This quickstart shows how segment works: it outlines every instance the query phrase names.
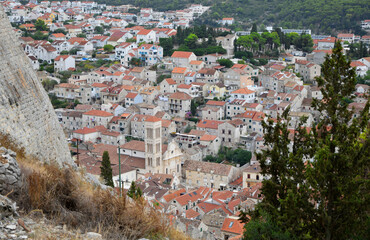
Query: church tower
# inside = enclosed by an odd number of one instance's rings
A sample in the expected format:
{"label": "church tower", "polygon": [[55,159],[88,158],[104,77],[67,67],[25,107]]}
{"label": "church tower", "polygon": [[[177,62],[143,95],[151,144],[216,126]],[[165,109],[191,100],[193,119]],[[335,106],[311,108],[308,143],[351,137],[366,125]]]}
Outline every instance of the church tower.
{"label": "church tower", "polygon": [[145,168],[148,172],[157,173],[162,173],[162,132],[161,119],[153,116],[149,116],[149,117],[145,119]]}

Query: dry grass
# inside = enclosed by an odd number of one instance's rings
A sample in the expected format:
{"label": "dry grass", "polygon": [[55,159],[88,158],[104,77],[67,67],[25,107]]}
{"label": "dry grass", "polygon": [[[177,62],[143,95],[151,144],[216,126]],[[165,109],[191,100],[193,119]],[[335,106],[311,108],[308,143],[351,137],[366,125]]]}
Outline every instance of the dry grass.
{"label": "dry grass", "polygon": [[66,225],[71,229],[78,229],[83,232],[92,231],[100,233],[107,239],[136,239],[144,237],[155,239],[161,239],[167,236],[171,239],[189,239],[181,233],[170,227],[166,217],[148,205],[144,199],[139,199],[135,201],[125,196],[121,198],[111,191],[98,188],[87,182],[81,177],[81,173],[70,169],[61,169],[56,166],[44,164],[34,159],[25,156],[24,152],[9,144],[4,145],[0,137],[0,145],[7,147],[18,153],[17,160],[21,168],[22,176],[22,188],[9,196],[15,200],[22,210],[26,213],[36,210],[40,210],[47,218],[51,219],[58,225]]}

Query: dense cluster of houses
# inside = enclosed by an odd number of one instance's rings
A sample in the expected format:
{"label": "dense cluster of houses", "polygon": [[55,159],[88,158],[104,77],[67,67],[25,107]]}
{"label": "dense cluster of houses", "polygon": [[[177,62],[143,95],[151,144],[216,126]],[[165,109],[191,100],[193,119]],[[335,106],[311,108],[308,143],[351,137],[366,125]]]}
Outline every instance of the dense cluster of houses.
{"label": "dense cluster of houses", "polygon": [[[340,34],[336,37],[327,36],[314,39],[314,51],[309,54],[298,55],[289,50],[281,54],[278,60],[271,60],[264,66],[255,66],[232,58],[237,34],[232,33],[216,38],[217,43],[228,51],[224,54],[209,54],[197,57],[193,52],[174,51],[170,57],[164,56],[163,49],[159,44],[159,39],[175,36],[177,27],[187,27],[193,19],[203,14],[210,7],[194,4],[183,10],[159,12],[146,8],[139,9],[137,14],[128,13],[128,9],[136,7],[127,5],[113,6],[91,2],[69,1],[43,1],[39,3],[32,1],[24,6],[15,1],[3,1],[2,5],[8,14],[10,21],[30,32],[36,31],[35,24],[27,22],[38,20],[44,21],[52,32],[61,29],[64,33],[51,33],[48,40],[37,40],[19,35],[20,41],[34,68],[38,70],[43,62],[53,65],[56,72],[69,71],[73,72],[67,83],[58,83],[50,93],[61,100],[80,103],[74,109],[60,108],[55,110],[61,124],[72,143],[71,150],[76,153],[76,162],[88,172],[99,178],[103,151],[109,151],[115,187],[121,185],[128,190],[132,181],[136,181],[149,203],[158,210],[168,215],[172,223],[195,238],[210,239],[240,239],[244,224],[238,220],[239,211],[253,208],[261,200],[260,189],[263,177],[254,153],[265,149],[262,122],[270,118],[275,119],[289,107],[291,120],[289,127],[291,131],[302,116],[307,117],[307,126],[316,121],[319,113],[311,108],[312,99],[322,99],[320,88],[316,85],[315,78],[321,75],[321,66],[326,54],[330,54],[336,40],[347,42],[369,41],[366,36],[359,38],[351,34]],[[217,156],[222,147],[239,148],[253,152],[252,161],[242,166],[230,163],[217,163],[202,161],[208,156]],[[113,45],[113,51],[105,53],[105,57],[116,62],[85,72],[75,72],[77,63],[85,58],[93,61],[92,52],[103,51],[104,45]],[[357,84],[354,101],[348,106],[359,113],[365,106],[369,85]],[[370,58],[363,58],[351,63],[359,76],[365,76],[370,67]],[[217,60],[228,58],[235,64],[229,68],[219,65]],[[224,18],[219,22],[225,25],[233,24],[234,18]],[[133,58],[140,59],[142,65],[134,67],[129,63]],[[94,30],[99,25],[104,31],[99,34]],[[160,75],[168,75],[162,81],[158,81]],[[72,49],[76,49],[76,54],[69,54]],[[23,30],[13,29],[20,34]]]}

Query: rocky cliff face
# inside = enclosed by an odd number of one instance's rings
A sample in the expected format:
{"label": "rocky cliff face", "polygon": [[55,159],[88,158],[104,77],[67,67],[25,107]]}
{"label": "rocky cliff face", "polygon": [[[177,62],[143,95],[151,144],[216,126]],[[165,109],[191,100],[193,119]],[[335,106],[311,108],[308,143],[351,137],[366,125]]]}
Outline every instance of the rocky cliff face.
{"label": "rocky cliff face", "polygon": [[66,163],[73,164],[71,159],[66,139],[48,97],[21,46],[19,41],[14,32],[1,5],[0,7],[0,134],[7,135],[16,144],[21,148],[24,148],[26,154],[33,156],[45,162],[50,163],[54,162],[60,165]]}

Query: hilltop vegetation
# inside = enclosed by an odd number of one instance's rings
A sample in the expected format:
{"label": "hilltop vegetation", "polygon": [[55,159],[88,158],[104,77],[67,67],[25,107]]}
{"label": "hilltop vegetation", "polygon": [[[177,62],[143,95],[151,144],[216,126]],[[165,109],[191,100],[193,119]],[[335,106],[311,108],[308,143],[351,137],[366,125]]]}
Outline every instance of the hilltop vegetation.
{"label": "hilltop vegetation", "polygon": [[330,33],[334,30],[353,29],[360,31],[358,22],[366,18],[370,15],[370,3],[366,0],[333,0],[329,1],[323,0],[300,0],[296,1],[282,0],[234,0],[220,1],[212,7],[211,19],[219,19],[223,17],[233,17],[238,21],[242,21],[245,23],[258,22],[259,24],[279,26],[285,28],[309,28],[313,30],[317,33]]}
{"label": "hilltop vegetation", "polygon": [[219,20],[224,17],[234,17],[238,22],[233,28],[244,29],[251,26],[253,22],[266,25],[280,26],[286,28],[309,28],[313,30],[317,33],[330,33],[334,30],[354,30],[356,34],[360,34],[361,30],[358,22],[370,16],[370,5],[368,0],[299,0],[295,1],[285,0],[192,0],[185,0],[181,1],[177,0],[172,1],[160,0],[129,0],[125,1],[117,0],[96,0],[100,3],[104,3],[117,5],[124,4],[131,4],[141,7],[150,7],[159,11],[163,11],[181,9],[190,4],[199,3],[204,5],[211,6],[211,11],[205,14],[197,21],[216,26],[215,20]]}

